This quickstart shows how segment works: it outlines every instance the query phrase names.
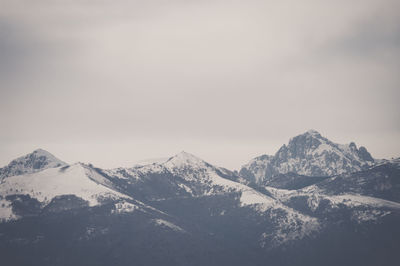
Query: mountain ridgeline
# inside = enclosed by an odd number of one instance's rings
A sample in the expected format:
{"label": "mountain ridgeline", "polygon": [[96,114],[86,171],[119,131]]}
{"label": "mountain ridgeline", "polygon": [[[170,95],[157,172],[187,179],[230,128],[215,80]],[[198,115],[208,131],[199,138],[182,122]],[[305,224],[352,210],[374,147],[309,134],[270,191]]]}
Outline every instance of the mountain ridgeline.
{"label": "mountain ridgeline", "polygon": [[273,156],[263,155],[252,160],[238,172],[215,166],[187,152],[182,152],[170,158],[126,168],[103,169],[84,163],[67,164],[44,150],[39,150],[15,160],[0,170],[0,253],[2,264],[7,265],[310,265],[394,265],[399,261],[400,231],[400,160],[375,160],[363,146],[359,148],[353,143],[346,145],[336,144],[321,136],[318,132],[312,130],[293,138]]}

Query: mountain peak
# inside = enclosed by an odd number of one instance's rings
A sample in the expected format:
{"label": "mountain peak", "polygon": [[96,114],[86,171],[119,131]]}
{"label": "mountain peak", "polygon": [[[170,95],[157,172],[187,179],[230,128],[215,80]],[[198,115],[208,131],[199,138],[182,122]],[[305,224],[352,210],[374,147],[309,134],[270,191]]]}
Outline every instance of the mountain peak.
{"label": "mountain peak", "polygon": [[36,149],[31,153],[17,159],[29,157],[42,158],[42,159],[45,158],[50,164],[50,162],[62,165],[63,165],[67,164],[56,157],[51,153],[43,149],[40,148]]}
{"label": "mountain peak", "polygon": [[37,154],[39,156],[43,156],[57,158],[54,155],[47,151],[43,149],[39,148],[37,149],[36,149],[30,154]]}
{"label": "mountain peak", "polygon": [[170,167],[176,167],[180,168],[185,167],[192,167],[196,166],[199,167],[203,167],[208,164],[203,160],[199,158],[194,155],[184,151],[183,151],[173,156],[167,160],[164,164],[165,166]]}
{"label": "mountain peak", "polygon": [[185,158],[190,159],[199,159],[199,158],[192,154],[185,151],[182,151],[180,152],[174,156],[173,157]]}
{"label": "mountain peak", "polygon": [[203,161],[203,160],[190,153],[183,151],[181,151],[181,152],[171,157],[168,161],[179,161],[192,162],[196,162]]}
{"label": "mountain peak", "polygon": [[374,159],[364,147],[357,148],[357,146],[353,141],[349,144],[337,144],[322,136],[315,130],[310,130],[300,135],[291,138],[288,144],[281,147],[274,156],[266,157],[257,157],[242,167],[241,172],[242,176],[258,183],[270,179],[282,174],[293,173],[300,175],[322,177],[354,172],[368,168],[374,163]]}
{"label": "mountain peak", "polygon": [[314,136],[320,136],[321,134],[317,131],[313,129],[310,129],[303,134],[306,134]]}
{"label": "mountain peak", "polygon": [[330,141],[325,138],[317,131],[313,129],[311,129],[299,135],[290,138],[288,145],[283,145],[282,147],[286,146],[287,147],[295,144],[296,145],[303,144],[307,143],[307,145],[311,145],[315,147],[319,145],[321,142]]}
{"label": "mountain peak", "polygon": [[10,176],[26,174],[37,172],[48,168],[52,168],[67,165],[66,163],[57,158],[53,155],[47,151],[42,149],[37,149],[32,152],[26,155],[20,157],[13,160],[6,166],[0,169],[0,179]]}

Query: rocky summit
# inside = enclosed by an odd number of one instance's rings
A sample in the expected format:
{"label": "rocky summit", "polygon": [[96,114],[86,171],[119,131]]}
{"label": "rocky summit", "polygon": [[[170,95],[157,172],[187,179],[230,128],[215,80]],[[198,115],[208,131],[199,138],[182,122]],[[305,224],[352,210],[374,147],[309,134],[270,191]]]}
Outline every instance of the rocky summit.
{"label": "rocky summit", "polygon": [[312,177],[325,177],[348,173],[352,173],[366,169],[373,165],[375,161],[365,147],[359,147],[353,142],[346,144],[337,144],[324,137],[318,132],[314,130],[310,130],[300,135],[296,136],[289,140],[289,143],[284,145],[273,155],[263,155],[255,158],[241,168],[240,175],[253,183],[260,184],[271,181],[276,177],[283,174],[294,174]]}

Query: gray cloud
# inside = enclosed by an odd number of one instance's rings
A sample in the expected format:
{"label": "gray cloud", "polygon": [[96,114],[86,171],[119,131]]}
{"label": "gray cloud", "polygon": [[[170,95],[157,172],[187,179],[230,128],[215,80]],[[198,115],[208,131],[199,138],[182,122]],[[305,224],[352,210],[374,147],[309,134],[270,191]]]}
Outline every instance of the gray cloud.
{"label": "gray cloud", "polygon": [[2,83],[0,94],[1,151],[0,160],[4,164],[14,156],[40,146],[67,158],[92,161],[106,167],[118,165],[118,161],[128,163],[145,158],[165,156],[183,149],[225,166],[235,168],[253,156],[263,153],[272,153],[290,137],[310,128],[315,128],[334,140],[345,142],[356,141],[368,147],[376,157],[398,156],[400,131],[400,120],[397,100],[400,96],[398,71],[400,62],[398,1],[206,1],[66,1],[21,1],[1,0],[0,22],[0,76]]}

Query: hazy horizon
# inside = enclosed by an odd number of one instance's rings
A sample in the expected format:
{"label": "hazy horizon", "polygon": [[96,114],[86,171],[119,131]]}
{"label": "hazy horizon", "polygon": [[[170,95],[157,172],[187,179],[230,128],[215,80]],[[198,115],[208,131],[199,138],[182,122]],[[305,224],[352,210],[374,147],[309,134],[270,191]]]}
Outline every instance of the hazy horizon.
{"label": "hazy horizon", "polygon": [[335,143],[348,143],[353,141],[359,146],[365,146],[374,158],[400,157],[400,113],[398,100],[400,96],[400,2],[395,0],[345,1],[195,1],[163,0],[137,1],[98,1],[0,0],[0,158],[0,166],[6,165],[10,160],[39,148],[47,150],[66,162],[83,161],[105,168],[130,165],[141,160],[171,156],[184,150],[214,164],[235,170],[260,154],[273,154],[292,137],[313,128]]}
{"label": "hazy horizon", "polygon": [[[240,170],[241,165],[242,166],[252,159],[263,154],[274,155],[281,146],[288,143],[289,139],[284,142],[271,152],[263,152],[250,156],[244,161],[239,161],[249,154],[238,153],[236,159],[234,154],[230,159],[237,164],[228,167],[227,165],[220,164],[224,162],[224,158],[219,158],[216,156],[209,156],[207,150],[203,150],[203,154],[205,157],[186,149],[177,150],[175,153],[164,154],[163,156],[155,150],[155,154],[160,154],[160,156],[151,156],[150,153],[144,153],[150,155],[146,157],[135,156],[134,158],[124,158],[120,162],[116,159],[109,159],[114,155],[113,153],[109,154],[107,153],[103,160],[93,160],[89,157],[92,151],[90,151],[83,156],[72,149],[59,152],[60,151],[55,151],[41,147],[37,147],[19,154],[15,154],[13,158],[4,158],[5,162],[0,164],[0,168],[8,164],[12,160],[30,153],[36,149],[44,149],[67,163],[72,164],[78,162],[91,163],[98,167],[105,168],[130,167],[141,163],[156,160],[156,161],[169,158],[183,151],[190,153],[210,163],[233,170]],[[324,137],[326,137],[332,141],[341,144],[348,144],[351,142],[355,142],[358,147],[363,146],[367,148],[367,149],[375,159],[387,159],[396,158],[400,156],[384,157],[377,157],[369,150],[367,146],[361,144],[353,140],[339,143],[319,132]],[[117,147],[119,152],[123,151],[123,147]],[[258,149],[258,147],[252,147],[253,151]],[[231,147],[234,149],[239,149],[242,147]],[[197,149],[202,150],[198,146]],[[298,135],[306,132],[301,132]],[[129,150],[124,152],[129,153]],[[58,147],[52,146],[56,149]],[[294,135],[289,138],[295,137]],[[123,145],[125,144],[121,143],[119,144]],[[132,153],[136,155],[138,153]]]}

